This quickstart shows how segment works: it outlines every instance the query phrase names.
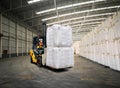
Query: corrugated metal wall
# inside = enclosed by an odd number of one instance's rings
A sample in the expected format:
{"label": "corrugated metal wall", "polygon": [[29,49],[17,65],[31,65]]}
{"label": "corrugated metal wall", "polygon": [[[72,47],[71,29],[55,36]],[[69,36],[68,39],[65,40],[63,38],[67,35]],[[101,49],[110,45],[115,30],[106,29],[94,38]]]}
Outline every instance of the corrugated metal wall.
{"label": "corrugated metal wall", "polygon": [[0,39],[2,39],[2,58],[11,57],[16,56],[27,55],[29,51],[32,47],[32,42],[33,36],[37,35],[31,32],[31,31],[24,27],[18,24],[7,18],[3,16],[2,19],[2,32],[4,36]]}
{"label": "corrugated metal wall", "polygon": [[10,49],[9,45],[10,41],[9,43],[10,37],[10,25],[8,24],[10,24],[8,19],[4,17],[2,17],[2,32],[4,36],[3,38],[2,36],[2,51],[3,57],[8,57],[9,53],[10,55],[10,50],[8,49]]}

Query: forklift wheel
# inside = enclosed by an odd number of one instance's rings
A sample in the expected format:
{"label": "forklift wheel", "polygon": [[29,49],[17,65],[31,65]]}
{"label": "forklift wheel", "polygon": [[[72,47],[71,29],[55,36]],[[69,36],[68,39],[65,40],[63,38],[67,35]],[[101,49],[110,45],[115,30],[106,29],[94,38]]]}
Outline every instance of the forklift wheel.
{"label": "forklift wheel", "polygon": [[40,68],[42,65],[42,58],[40,56],[37,61],[37,64]]}
{"label": "forklift wheel", "polygon": [[30,58],[30,62],[33,63],[32,58]]}

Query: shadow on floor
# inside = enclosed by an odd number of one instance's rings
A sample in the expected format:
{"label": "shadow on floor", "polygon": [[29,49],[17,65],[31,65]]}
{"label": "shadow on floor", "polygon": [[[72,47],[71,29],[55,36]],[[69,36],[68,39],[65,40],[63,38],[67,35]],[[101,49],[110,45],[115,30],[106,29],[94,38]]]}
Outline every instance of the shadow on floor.
{"label": "shadow on floor", "polygon": [[71,68],[65,68],[57,69],[46,66],[38,66],[36,63],[35,65],[39,68],[41,68],[52,71],[53,72],[60,73],[61,72],[65,72],[69,70]]}

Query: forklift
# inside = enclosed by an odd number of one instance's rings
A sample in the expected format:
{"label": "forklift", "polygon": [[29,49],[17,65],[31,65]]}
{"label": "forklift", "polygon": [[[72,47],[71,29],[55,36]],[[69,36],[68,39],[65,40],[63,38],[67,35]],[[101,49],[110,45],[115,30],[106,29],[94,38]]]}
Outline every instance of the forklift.
{"label": "forklift", "polygon": [[[34,63],[41,67],[41,66],[46,65],[41,62],[43,62],[44,50],[45,46],[46,48],[46,24],[47,23],[43,22],[43,33],[44,33],[42,38],[38,33],[38,35],[33,37],[33,48],[31,49],[29,55],[30,53],[30,62],[33,63]],[[45,62],[44,61],[44,63],[45,63]]]}
{"label": "forklift", "polygon": [[42,54],[44,54],[44,52],[43,39],[41,38],[40,37],[39,42],[38,42],[34,45],[33,43],[33,48],[34,49],[30,50],[30,54],[31,60],[30,58],[31,63],[34,63],[38,65],[38,66],[42,66]]}

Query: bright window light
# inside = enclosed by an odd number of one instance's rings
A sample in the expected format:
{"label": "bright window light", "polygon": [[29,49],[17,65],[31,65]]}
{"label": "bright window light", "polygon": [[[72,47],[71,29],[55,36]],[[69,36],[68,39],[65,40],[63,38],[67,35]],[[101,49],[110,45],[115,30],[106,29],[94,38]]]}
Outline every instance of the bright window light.
{"label": "bright window light", "polygon": [[31,0],[27,2],[29,3],[27,4],[37,3],[35,2],[44,1],[42,0]]}
{"label": "bright window light", "polygon": [[54,24],[58,24],[64,22],[75,20],[80,19],[82,19],[86,17],[86,18],[95,17],[102,16],[115,14],[115,12],[111,12],[113,13],[106,13],[102,14],[90,15],[87,16],[77,17],[65,20],[55,22],[47,24],[47,26],[53,25]]}
{"label": "bright window light", "polygon": [[[57,11],[58,10],[64,9],[72,7],[79,6],[87,4],[89,4],[97,2],[105,1],[107,0],[94,0],[90,1],[79,3],[69,5],[58,7],[57,7]],[[51,8],[53,9],[43,10],[45,11],[36,12],[36,14],[41,14],[49,12],[54,11],[56,10],[56,8]]]}
{"label": "bright window light", "polygon": [[[64,15],[59,15],[58,17],[63,17],[66,16],[77,14],[88,12],[96,11],[109,9],[118,8],[120,7],[120,5],[118,6],[113,6],[100,8],[88,10],[80,11],[71,13],[63,14]],[[54,18],[52,17],[46,18],[41,20],[44,21],[45,21],[53,19],[57,18],[57,17],[57,16],[53,16],[55,17]]]}

